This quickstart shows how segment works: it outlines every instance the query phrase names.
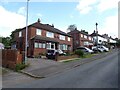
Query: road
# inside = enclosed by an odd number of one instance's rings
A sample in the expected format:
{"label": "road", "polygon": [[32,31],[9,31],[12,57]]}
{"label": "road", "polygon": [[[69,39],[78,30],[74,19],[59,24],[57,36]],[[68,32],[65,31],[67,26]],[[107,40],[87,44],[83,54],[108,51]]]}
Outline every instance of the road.
{"label": "road", "polygon": [[101,59],[90,62],[74,68],[64,72],[51,76],[46,78],[40,79],[30,82],[29,82],[25,84],[17,84],[12,87],[21,88],[118,88],[118,53],[117,51],[113,53],[112,54],[105,57]]}

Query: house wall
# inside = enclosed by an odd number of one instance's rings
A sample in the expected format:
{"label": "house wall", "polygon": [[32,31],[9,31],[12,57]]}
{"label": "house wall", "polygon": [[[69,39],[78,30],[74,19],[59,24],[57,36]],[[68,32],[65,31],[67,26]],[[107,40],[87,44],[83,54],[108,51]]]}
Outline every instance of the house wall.
{"label": "house wall", "polygon": [[[38,55],[40,53],[45,53],[46,51],[46,49],[38,48],[34,48],[34,42],[36,41],[31,41],[31,37],[32,38],[36,36],[36,29],[38,28],[33,27],[29,27],[28,30],[28,44],[29,42],[28,53],[27,52],[28,56],[31,56],[31,52],[33,55]],[[20,44],[20,41],[19,32],[16,32],[15,35],[15,40],[17,44],[17,48],[21,50],[21,51],[25,50],[25,46],[26,40],[25,39],[26,35],[25,31],[27,30],[23,29],[22,32],[22,38],[21,36],[22,40],[22,44],[21,48],[18,48]],[[59,39],[60,35],[61,34],[55,33],[54,34],[54,38],[51,39],[55,40],[59,42],[59,44],[63,44],[70,45],[71,46],[71,52],[73,48],[72,47],[73,47],[72,42],[73,42],[72,37],[70,37],[71,39],[72,40],[68,41],[68,36],[65,36],[65,40],[61,40]],[[41,36],[46,37],[47,30],[41,29],[42,30],[41,35]]]}
{"label": "house wall", "polygon": [[[90,36],[82,33],[79,32],[81,31],[77,31],[75,30],[68,33],[69,34],[73,37],[73,49],[76,50],[76,48],[80,46],[84,46],[89,47],[89,46],[84,45],[84,42],[94,43],[93,42],[92,40],[89,40],[89,37],[92,37]],[[85,35],[88,37],[86,38],[84,36]],[[80,36],[83,35],[83,37]]]}

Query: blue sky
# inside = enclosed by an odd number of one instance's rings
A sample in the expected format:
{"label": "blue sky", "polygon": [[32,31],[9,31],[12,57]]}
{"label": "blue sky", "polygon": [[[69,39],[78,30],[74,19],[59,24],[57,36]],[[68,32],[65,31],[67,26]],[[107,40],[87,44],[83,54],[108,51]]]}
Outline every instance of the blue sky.
{"label": "blue sky", "polygon": [[[51,2],[35,2],[29,1],[29,24],[36,22],[39,17],[41,19],[41,23],[48,24],[54,24],[55,27],[65,32],[69,25],[74,24],[76,25],[79,30],[83,29],[87,31],[91,34],[95,28],[95,24],[97,21],[98,25],[98,30],[100,34],[104,34],[105,33],[109,34],[109,36],[118,37],[118,20],[117,22],[118,16],[118,1],[120,0],[80,0],[77,2],[55,2],[51,0]],[[0,2],[0,35],[3,36],[9,36],[13,30],[24,27],[26,24],[25,25],[26,19],[26,2],[9,2],[4,1]]]}

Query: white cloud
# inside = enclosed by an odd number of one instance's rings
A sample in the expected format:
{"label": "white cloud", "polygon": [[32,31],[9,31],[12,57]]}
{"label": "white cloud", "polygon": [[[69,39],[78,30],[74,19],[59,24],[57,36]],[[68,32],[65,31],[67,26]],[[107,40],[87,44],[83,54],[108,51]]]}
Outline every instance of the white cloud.
{"label": "white cloud", "polygon": [[91,7],[87,7],[84,9],[82,9],[80,13],[83,14],[87,14],[93,9]]}
{"label": "white cloud", "polygon": [[110,36],[114,37],[118,37],[118,15],[117,14],[114,16],[110,16],[106,18],[104,24],[103,28],[100,28],[98,32],[101,34],[105,34],[106,33]]}
{"label": "white cloud", "polygon": [[111,9],[119,7],[118,6],[118,1],[120,0],[100,0],[100,1],[97,7],[99,12],[101,12]]}
{"label": "white cloud", "polygon": [[115,8],[119,7],[118,6],[118,3],[120,0],[80,0],[78,5],[75,7],[78,9],[81,14],[86,14],[90,12],[94,7],[95,6],[97,6],[97,10],[100,12],[105,12],[103,11],[109,10]]}
{"label": "white cloud", "polygon": [[17,13],[6,10],[4,7],[0,6],[0,33],[1,31],[0,35],[3,36],[9,36],[13,30],[17,29],[18,28],[24,27],[25,26],[25,22],[26,20],[25,16],[21,15]]}
{"label": "white cloud", "polygon": [[79,13],[85,14],[89,13],[92,9],[93,8],[92,5],[96,4],[97,0],[80,0],[79,3],[76,8],[81,12]]}
{"label": "white cloud", "polygon": [[19,7],[18,14],[24,15],[25,17],[26,13],[26,8],[25,7],[21,7],[20,9]]}

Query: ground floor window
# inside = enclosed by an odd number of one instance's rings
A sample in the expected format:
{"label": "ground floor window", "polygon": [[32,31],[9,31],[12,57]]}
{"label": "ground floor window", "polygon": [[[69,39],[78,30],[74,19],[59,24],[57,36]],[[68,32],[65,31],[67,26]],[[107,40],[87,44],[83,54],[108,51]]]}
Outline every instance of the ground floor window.
{"label": "ground floor window", "polygon": [[59,47],[59,49],[64,50],[68,50],[68,45],[64,44],[60,44]]}
{"label": "ground floor window", "polygon": [[37,48],[46,48],[46,44],[44,43],[35,42],[34,47]]}
{"label": "ground floor window", "polygon": [[47,49],[55,49],[55,43],[47,43]]}

